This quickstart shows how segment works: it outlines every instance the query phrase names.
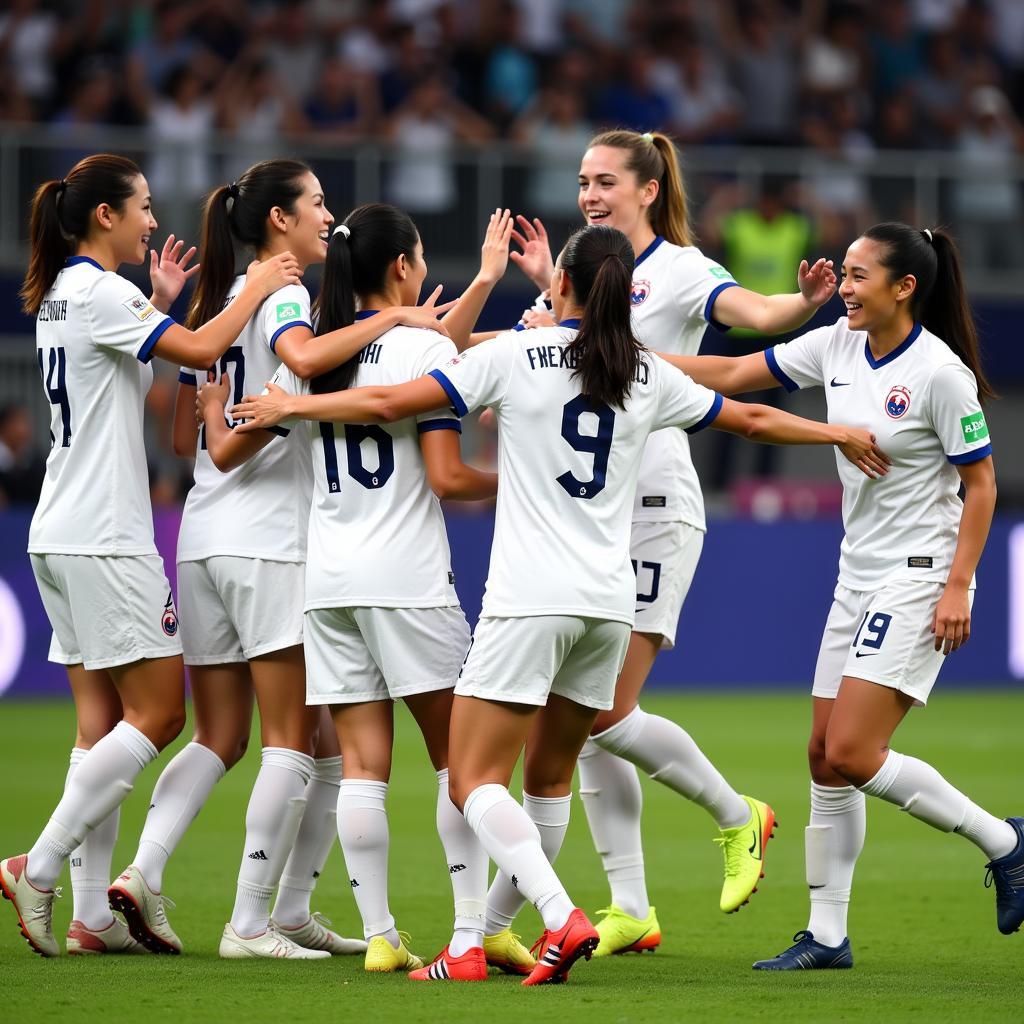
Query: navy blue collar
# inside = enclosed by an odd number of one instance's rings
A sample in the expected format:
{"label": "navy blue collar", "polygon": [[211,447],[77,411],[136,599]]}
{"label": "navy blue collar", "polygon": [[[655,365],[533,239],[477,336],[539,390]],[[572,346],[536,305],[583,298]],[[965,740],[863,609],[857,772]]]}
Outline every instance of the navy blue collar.
{"label": "navy blue collar", "polygon": [[355,320],[363,320],[378,314],[380,310],[361,310],[355,314]]}
{"label": "navy blue collar", "polygon": [[568,318],[559,322],[557,326],[574,329],[578,329],[580,325],[581,321],[579,318]]}
{"label": "navy blue collar", "polygon": [[90,257],[86,256],[74,256],[68,258],[65,263],[65,267],[69,267],[85,263],[91,264],[102,272],[105,272],[103,267],[96,261]]}
{"label": "navy blue collar", "polygon": [[894,349],[882,358],[877,360],[873,357],[868,340],[865,340],[865,356],[872,369],[877,369],[893,361],[910,347],[921,333],[922,328],[920,324],[915,323],[907,337]]}
{"label": "navy blue collar", "polygon": [[637,267],[653,253],[665,240],[662,236],[658,235],[649,245],[635,260],[634,267]]}

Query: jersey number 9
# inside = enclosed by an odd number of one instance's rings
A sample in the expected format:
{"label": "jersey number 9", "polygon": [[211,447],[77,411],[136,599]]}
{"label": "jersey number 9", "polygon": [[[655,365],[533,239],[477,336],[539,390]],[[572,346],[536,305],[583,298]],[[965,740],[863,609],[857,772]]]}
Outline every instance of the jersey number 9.
{"label": "jersey number 9", "polygon": [[[581,499],[591,499],[604,489],[614,429],[615,414],[612,408],[603,403],[594,401],[582,394],[564,405],[561,430],[561,435],[573,450],[593,456],[593,476],[588,480],[581,480],[568,471],[555,478],[570,497]],[[580,433],[580,418],[585,412],[597,417],[597,435]]]}

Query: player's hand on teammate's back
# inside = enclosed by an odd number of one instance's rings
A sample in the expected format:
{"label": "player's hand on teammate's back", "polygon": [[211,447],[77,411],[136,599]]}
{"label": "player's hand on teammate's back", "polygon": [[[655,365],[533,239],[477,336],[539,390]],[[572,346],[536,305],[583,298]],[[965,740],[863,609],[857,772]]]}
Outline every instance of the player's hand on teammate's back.
{"label": "player's hand on teammate's back", "polygon": [[554,269],[554,263],[546,230],[539,218],[534,218],[532,222],[522,215],[517,215],[516,220],[519,230],[513,229],[511,239],[521,247],[522,252],[511,251],[510,257],[529,279],[542,289],[548,288]]}
{"label": "player's hand on teammate's back", "polygon": [[243,433],[276,425],[290,415],[287,403],[292,396],[271,382],[267,382],[265,392],[259,396],[249,395],[243,396],[242,401],[231,408],[228,413],[235,421],[244,420],[235,427],[238,432]]}
{"label": "player's hand on teammate's back", "polygon": [[876,444],[875,435],[864,429],[850,427],[848,431],[848,439],[846,443],[837,446],[844,456],[867,476],[873,479],[887,474],[892,461]]}
{"label": "player's hand on teammate's back", "polygon": [[960,648],[970,638],[971,610],[968,590],[964,587],[959,587],[947,583],[936,607],[932,630],[935,636],[935,651],[941,650],[945,656]]}
{"label": "player's hand on teammate's back", "polygon": [[283,252],[261,262],[257,260],[249,264],[246,273],[246,284],[258,287],[268,296],[287,285],[300,283],[302,272],[295,257],[289,252]]}
{"label": "player's hand on teammate's back", "polygon": [[196,414],[197,422],[201,427],[205,422],[205,412],[208,407],[212,406],[222,413],[230,394],[231,383],[228,374],[222,374],[218,383],[214,371],[207,371],[207,382],[201,387],[197,389],[196,400]]}
{"label": "player's hand on teammate's back", "polygon": [[184,287],[185,283],[199,271],[200,263],[188,268],[188,264],[197,252],[197,248],[193,245],[182,255],[183,240],[174,241],[176,237],[172,234],[166,239],[159,256],[155,250],[150,250],[150,279],[152,287],[152,304],[163,312],[167,312]]}
{"label": "player's hand on teammate's back", "polygon": [[524,312],[520,320],[526,329],[555,326],[557,322],[552,313],[531,307]]}
{"label": "player's hand on teammate's back", "polygon": [[831,298],[836,290],[837,280],[833,267],[833,261],[820,258],[811,266],[805,259],[801,262],[798,272],[798,287],[805,300],[810,304],[816,307],[821,306]]}

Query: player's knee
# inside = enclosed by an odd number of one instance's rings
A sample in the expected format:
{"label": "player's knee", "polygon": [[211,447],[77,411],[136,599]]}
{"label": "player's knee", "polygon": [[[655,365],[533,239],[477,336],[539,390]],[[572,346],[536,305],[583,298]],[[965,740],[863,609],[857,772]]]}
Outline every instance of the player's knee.
{"label": "player's knee", "polygon": [[468,797],[469,793],[461,784],[460,778],[453,774],[449,768],[448,794],[451,802],[461,813],[464,809],[465,802]]}
{"label": "player's knee", "polygon": [[825,755],[828,766],[833,772],[854,785],[860,785],[863,781],[863,767],[866,752],[862,744],[854,737],[828,735],[825,744]]}
{"label": "player's knee", "polygon": [[832,772],[826,754],[825,735],[812,734],[808,744],[808,760],[811,777],[816,781],[825,776],[831,776]]}
{"label": "player's knee", "polygon": [[165,710],[160,714],[154,714],[141,728],[157,749],[162,751],[179,736],[186,724],[186,713],[183,703]]}

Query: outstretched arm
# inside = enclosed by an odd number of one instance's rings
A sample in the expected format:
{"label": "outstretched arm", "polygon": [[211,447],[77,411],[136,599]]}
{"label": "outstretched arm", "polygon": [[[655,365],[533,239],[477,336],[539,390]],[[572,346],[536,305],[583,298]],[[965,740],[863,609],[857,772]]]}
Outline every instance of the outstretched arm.
{"label": "outstretched arm", "polygon": [[496,495],[498,478],[496,473],[481,471],[462,462],[459,433],[451,429],[431,430],[420,435],[420,446],[429,483],[436,496],[441,499],[468,501],[490,499]]}
{"label": "outstretched arm", "polygon": [[658,352],[659,357],[685,373],[694,381],[725,395],[731,395],[781,386],[771,371],[762,352],[749,355],[736,357],[720,356],[678,356]]}

